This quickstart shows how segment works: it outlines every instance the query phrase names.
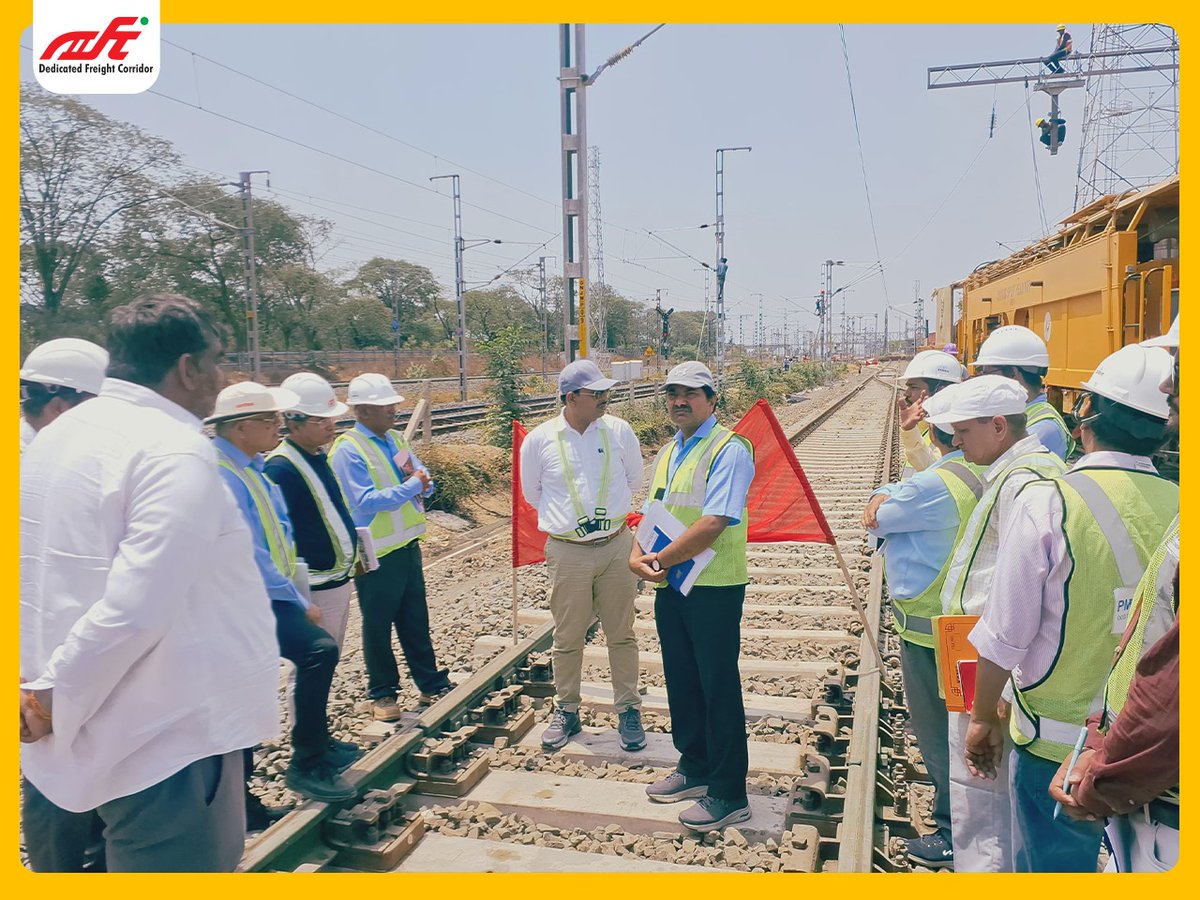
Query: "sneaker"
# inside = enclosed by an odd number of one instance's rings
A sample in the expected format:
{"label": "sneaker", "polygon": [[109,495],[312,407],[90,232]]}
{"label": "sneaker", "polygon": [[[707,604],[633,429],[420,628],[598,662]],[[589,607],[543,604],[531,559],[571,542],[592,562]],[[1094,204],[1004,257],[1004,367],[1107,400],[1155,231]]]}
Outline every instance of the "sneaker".
{"label": "sneaker", "polygon": [[939,831],[914,839],[910,839],[906,841],[908,855],[913,863],[927,868],[944,868],[953,866],[953,849],[951,843]]}
{"label": "sneaker", "polygon": [[646,737],[641,718],[640,710],[636,708],[630,708],[619,713],[618,733],[622,747],[627,751],[638,751],[645,747]]}
{"label": "sneaker", "polygon": [[356,761],[362,757],[364,751],[356,744],[335,739],[331,737],[328,742],[328,748],[326,759],[339,773],[350,767]]}
{"label": "sneaker", "polygon": [[699,832],[708,832],[718,830],[730,825],[748,820],[752,814],[747,801],[729,801],[710,796],[706,796],[679,815],[679,822],[691,830]]}
{"label": "sneaker", "polygon": [[439,699],[452,691],[455,686],[451,683],[447,682],[446,684],[431,691],[422,691],[419,698],[419,702],[423,705],[431,705]]}
{"label": "sneaker", "polygon": [[402,712],[398,704],[395,696],[383,696],[385,697],[376,698],[373,703],[373,718],[376,720],[389,722],[401,719]]}
{"label": "sneaker", "polygon": [[680,800],[698,798],[706,796],[708,788],[708,782],[704,779],[689,776],[677,771],[667,777],[647,786],[646,791],[648,797],[652,800],[659,802],[675,802]]}
{"label": "sneaker", "polygon": [[246,817],[246,832],[257,832],[265,830],[285,816],[290,810],[280,807],[267,807],[258,796],[247,791],[245,795]]}
{"label": "sneaker", "polygon": [[541,740],[543,748],[551,750],[556,750],[566,745],[571,736],[581,731],[581,722],[577,712],[569,712],[556,707],[550,724],[543,734]]}
{"label": "sneaker", "polygon": [[344,802],[355,798],[358,792],[346,781],[329,761],[323,758],[310,768],[302,768],[293,761],[285,772],[285,783],[293,791],[309,799],[332,803]]}

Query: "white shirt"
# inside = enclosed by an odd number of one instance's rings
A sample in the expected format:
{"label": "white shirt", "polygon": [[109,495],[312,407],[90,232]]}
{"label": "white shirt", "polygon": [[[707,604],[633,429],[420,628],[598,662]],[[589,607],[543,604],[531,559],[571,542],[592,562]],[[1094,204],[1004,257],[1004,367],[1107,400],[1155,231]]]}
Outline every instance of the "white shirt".
{"label": "white shirt", "polygon": [[[942,594],[943,612],[948,609],[953,588],[958,582],[958,574],[964,566],[969,566],[963,597],[963,612],[967,615],[980,615],[988,598],[998,559],[1001,544],[1000,535],[1004,532],[1016,495],[1024,485],[1043,476],[1027,469],[1014,472],[1002,482],[995,505],[991,509],[990,517],[973,559],[971,555],[972,548],[961,542],[955,549]],[[1021,457],[1037,452],[1048,452],[1035,435],[1030,434],[1012,446],[980,475],[986,491]],[[969,532],[978,515],[986,513],[981,503],[973,513],[968,525]]]}
{"label": "white shirt", "polygon": [[[999,538],[1004,551],[997,563],[982,617],[969,636],[981,656],[1014,673],[1018,687],[1035,683],[1045,677],[1057,657],[1063,624],[1065,583],[1073,568],[1062,526],[1064,508],[1058,490],[1029,489],[1016,497]],[[1148,457],[1108,451],[1099,451],[1082,456],[1070,471],[1096,467],[1117,468],[1156,474],[1156,470]]]}
{"label": "white shirt", "polygon": [[[603,451],[602,430],[608,433],[610,451],[607,517],[615,523],[631,511],[632,497],[641,487],[643,479],[643,464],[639,442],[631,427],[622,419],[607,414],[590,424],[582,434],[568,424],[561,412],[557,417],[541,424],[528,434],[521,448],[521,487],[525,499],[538,510],[538,528],[549,534],[573,535],[579,519],[568,488],[559,450],[559,435],[563,436],[566,454],[585,514],[591,518],[597,505],[605,456]],[[587,536],[588,540],[598,539],[617,530],[619,524],[607,530],[595,532]]]}
{"label": "white shirt", "polygon": [[28,446],[36,436],[37,432],[29,422],[23,416],[20,420],[20,454],[23,456]]}
{"label": "white shirt", "polygon": [[24,688],[53,688],[53,733],[38,742],[20,744],[23,774],[54,804],[76,813],[153,786],[198,759],[247,747],[278,733],[278,646],[270,604],[253,559],[251,535],[232,497],[220,481],[214,451],[195,416],[148,388],[109,378],[98,397],[72,409],[46,427],[24,455],[21,468],[20,673]]}

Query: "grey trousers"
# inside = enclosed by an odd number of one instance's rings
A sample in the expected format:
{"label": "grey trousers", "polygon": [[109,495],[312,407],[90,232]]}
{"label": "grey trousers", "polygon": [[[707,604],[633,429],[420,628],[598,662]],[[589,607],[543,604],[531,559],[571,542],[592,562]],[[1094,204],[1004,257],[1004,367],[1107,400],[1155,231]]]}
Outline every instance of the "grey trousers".
{"label": "grey trousers", "polygon": [[[234,871],[243,853],[245,833],[244,774],[241,750],[198,760],[160,782],[137,793],[101,804],[95,811],[104,824],[107,866],[109,872],[187,872]],[[57,860],[72,859],[78,854],[71,845],[79,840],[84,829],[62,827],[90,814],[71,814],[49,802],[32,784],[24,782],[23,823],[31,868],[37,872],[54,871]]]}
{"label": "grey trousers", "polygon": [[933,816],[937,830],[949,841],[951,837],[950,793],[950,771],[948,733],[948,713],[944,701],[939,697],[935,655],[934,650],[901,640],[901,663],[906,703],[909,711],[910,723],[915,734],[917,743],[935,789]]}

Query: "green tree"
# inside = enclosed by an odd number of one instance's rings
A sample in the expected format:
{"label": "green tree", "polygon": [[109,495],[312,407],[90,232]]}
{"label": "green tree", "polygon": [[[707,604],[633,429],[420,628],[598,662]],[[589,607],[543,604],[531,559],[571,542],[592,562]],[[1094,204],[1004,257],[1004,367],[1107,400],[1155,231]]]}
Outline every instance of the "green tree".
{"label": "green tree", "polygon": [[512,286],[505,285],[500,287],[471,291],[464,295],[468,337],[477,340],[487,341],[496,338],[505,328],[514,327],[527,334],[536,333],[540,327],[535,311]]}
{"label": "green tree", "polygon": [[391,314],[373,297],[361,295],[348,295],[328,300],[316,311],[315,318],[322,347],[341,350],[353,350],[375,348],[388,348],[391,344]]}
{"label": "green tree", "polygon": [[346,285],[353,293],[376,297],[399,322],[399,336],[401,344],[422,343],[441,337],[453,336],[453,327],[446,333],[434,313],[442,290],[431,271],[423,266],[402,260],[375,257],[362,265]]}
{"label": "green tree", "polygon": [[523,393],[520,378],[523,357],[530,347],[529,332],[518,325],[509,325],[496,332],[494,336],[480,340],[477,345],[486,358],[486,371],[491,380],[488,389],[491,405],[485,425],[491,443],[500,447],[511,446],[513,420],[520,417]]}

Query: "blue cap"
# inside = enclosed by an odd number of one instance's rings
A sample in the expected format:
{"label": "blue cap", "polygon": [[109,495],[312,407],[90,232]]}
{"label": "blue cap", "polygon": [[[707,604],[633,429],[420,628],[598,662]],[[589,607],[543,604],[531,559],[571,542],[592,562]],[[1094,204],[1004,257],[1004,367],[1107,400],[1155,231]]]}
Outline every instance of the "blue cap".
{"label": "blue cap", "polygon": [[619,382],[615,379],[606,378],[596,364],[588,359],[579,359],[567,365],[561,372],[558,379],[559,394],[563,395],[585,389],[596,391],[604,391],[609,389]]}

